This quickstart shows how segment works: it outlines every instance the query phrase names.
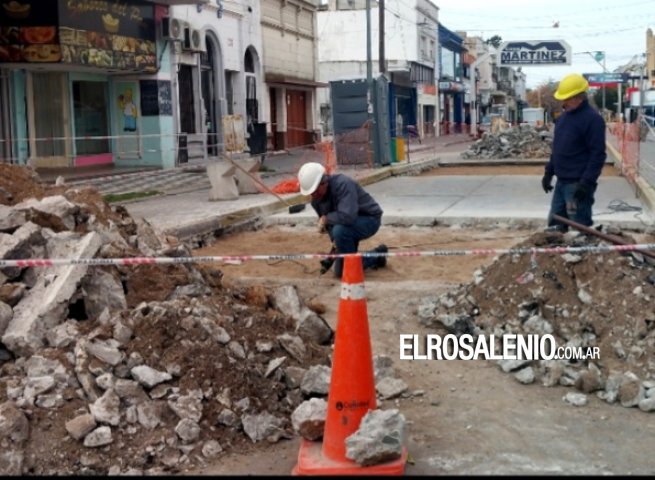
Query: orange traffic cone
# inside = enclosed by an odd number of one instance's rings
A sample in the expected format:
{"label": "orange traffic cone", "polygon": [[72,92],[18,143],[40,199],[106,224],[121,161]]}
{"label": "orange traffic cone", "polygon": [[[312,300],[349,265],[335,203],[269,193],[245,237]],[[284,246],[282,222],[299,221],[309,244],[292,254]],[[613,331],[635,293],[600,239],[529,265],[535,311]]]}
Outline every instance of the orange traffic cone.
{"label": "orange traffic cone", "polygon": [[296,466],[291,473],[295,475],[403,475],[408,453],[404,448],[401,458],[387,463],[364,467],[347,458],[345,440],[359,428],[361,420],[368,411],[376,409],[376,400],[371,348],[367,312],[362,261],[361,257],[354,255],[348,255],[344,259],[341,293],[337,319],[332,370],[325,427],[322,442],[302,441]]}

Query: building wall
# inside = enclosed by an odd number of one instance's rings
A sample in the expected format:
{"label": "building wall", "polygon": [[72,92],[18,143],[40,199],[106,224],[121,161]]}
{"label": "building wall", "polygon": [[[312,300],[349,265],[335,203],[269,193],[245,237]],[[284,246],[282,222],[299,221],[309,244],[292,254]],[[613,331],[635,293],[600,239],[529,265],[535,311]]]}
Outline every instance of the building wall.
{"label": "building wall", "polygon": [[[318,79],[317,59],[316,16],[317,2],[306,0],[261,0],[261,23],[263,43],[263,61],[266,84],[264,95],[265,100],[264,121],[268,123],[267,130],[275,148],[286,148],[290,141],[288,123],[289,94],[305,92],[305,115],[308,143],[312,132],[317,131],[319,114],[316,97],[319,90],[315,84]],[[271,118],[271,111],[274,104],[276,118]]]}
{"label": "building wall", "polygon": [[[259,0],[223,1],[224,10],[218,19],[218,8],[214,2],[204,5],[200,10],[194,5],[182,5],[170,7],[171,16],[187,22],[191,28],[201,30],[203,36],[209,36],[215,40],[219,58],[213,68],[216,81],[215,94],[218,100],[222,123],[219,118],[219,143],[225,145],[222,124],[227,121],[230,125],[237,125],[241,128],[246,129],[246,75],[244,67],[244,60],[247,49],[252,50],[255,63],[256,88],[259,105],[260,119],[266,110],[263,103],[266,101],[263,77],[262,51],[261,9]],[[180,64],[194,66],[194,98],[196,121],[196,129],[200,136],[206,133],[206,121],[202,95],[199,68],[200,58],[198,53],[183,51],[177,41],[174,46],[175,54],[172,59],[172,67],[176,72]],[[229,72],[233,93],[232,104],[228,106],[226,95],[226,72]],[[236,116],[234,122],[227,118],[230,110]],[[244,137],[247,132],[239,132],[238,137]]]}
{"label": "building wall", "polygon": [[266,74],[286,75],[308,80],[315,80],[314,14],[308,2],[277,0],[262,0],[261,5],[262,10],[261,17],[263,44],[263,62],[266,67]]}
{"label": "building wall", "polygon": [[[366,10],[341,10],[319,11],[317,15],[319,53],[318,62],[360,61],[367,62],[367,27]],[[409,0],[386,0],[385,27],[385,56],[387,60],[418,61],[418,41],[416,13],[410,7],[416,3]],[[379,59],[379,8],[371,8],[371,58],[376,64]],[[399,12],[399,18],[389,12]]]}
{"label": "building wall", "polygon": [[648,87],[651,89],[655,89],[655,36],[653,35],[653,31],[649,28],[646,34],[646,61],[648,80]]}

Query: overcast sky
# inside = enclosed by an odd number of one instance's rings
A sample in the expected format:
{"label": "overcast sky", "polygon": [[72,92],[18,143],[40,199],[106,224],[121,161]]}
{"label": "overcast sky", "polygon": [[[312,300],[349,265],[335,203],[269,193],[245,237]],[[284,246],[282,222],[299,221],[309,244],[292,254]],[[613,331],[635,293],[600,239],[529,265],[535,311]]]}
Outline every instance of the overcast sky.
{"label": "overcast sky", "polygon": [[557,81],[570,72],[587,73],[601,73],[604,69],[586,51],[606,51],[606,67],[609,72],[626,63],[636,54],[643,54],[646,49],[646,31],[649,27],[655,31],[655,0],[549,0],[432,0],[439,8],[439,22],[451,31],[464,30],[470,35],[480,36],[485,40],[495,35],[501,36],[503,41],[532,40],[564,40],[571,46],[572,62],[569,66],[523,67],[527,80],[528,87],[532,88],[551,79]]}

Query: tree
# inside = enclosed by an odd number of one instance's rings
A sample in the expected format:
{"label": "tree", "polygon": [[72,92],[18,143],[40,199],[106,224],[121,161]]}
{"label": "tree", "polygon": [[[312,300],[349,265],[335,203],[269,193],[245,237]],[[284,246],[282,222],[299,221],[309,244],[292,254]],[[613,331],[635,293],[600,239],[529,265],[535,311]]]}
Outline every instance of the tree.
{"label": "tree", "polygon": [[526,92],[526,98],[530,107],[542,107],[551,119],[556,119],[561,110],[561,103],[554,98],[554,93],[557,88],[557,82],[550,81],[538,85],[535,89],[531,89]]}
{"label": "tree", "polygon": [[485,44],[491,45],[495,48],[497,48],[501,45],[502,41],[502,37],[499,36],[499,35],[495,35],[484,41]]}
{"label": "tree", "polygon": [[[609,87],[605,86],[605,109],[616,113],[618,109],[618,92],[616,87]],[[589,95],[599,110],[602,109],[603,103],[602,99],[603,95],[602,88],[598,87],[594,93]]]}

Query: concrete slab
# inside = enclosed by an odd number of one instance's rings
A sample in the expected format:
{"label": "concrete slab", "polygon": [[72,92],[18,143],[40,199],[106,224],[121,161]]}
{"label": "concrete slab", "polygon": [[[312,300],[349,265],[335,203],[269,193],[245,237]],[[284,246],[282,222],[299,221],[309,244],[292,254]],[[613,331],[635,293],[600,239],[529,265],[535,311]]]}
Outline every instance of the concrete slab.
{"label": "concrete slab", "polygon": [[[535,226],[545,226],[551,198],[542,191],[539,176],[523,175],[507,175],[501,176],[486,175],[482,176],[453,176],[393,177],[368,186],[367,190],[378,200],[384,210],[383,225],[414,225],[455,224],[480,225],[500,223]],[[605,177],[600,179],[596,200],[594,220],[598,224],[613,225],[624,229],[641,230],[655,223],[655,219],[646,211],[630,185],[624,177]],[[271,216],[266,222],[274,224],[313,224],[317,217],[311,208],[301,214],[293,215],[283,212]],[[622,211],[615,209],[616,205],[642,208],[641,213],[637,211]]]}
{"label": "concrete slab", "polygon": [[[384,211],[383,224],[392,225],[512,225],[538,228],[545,225],[551,197],[542,191],[540,183],[541,175],[507,176],[495,175],[473,176],[417,176],[421,171],[448,165],[470,165],[545,164],[547,159],[463,160],[460,155],[471,142],[450,144],[441,142],[428,145],[410,156],[410,160],[382,168],[342,167],[339,171],[357,179],[381,204]],[[286,205],[270,194],[241,195],[238,199],[213,202],[207,201],[207,190],[202,190],[141,200],[125,205],[132,216],[145,218],[156,227],[185,239],[195,235],[211,233],[232,222],[234,218],[257,217],[267,224],[315,224],[316,216],[311,207],[292,215]],[[594,211],[596,224],[611,224],[623,229],[644,230],[655,224],[649,199],[637,196],[638,188],[630,185],[624,177],[601,177]],[[272,176],[262,176],[262,180],[270,187],[282,179],[291,178],[306,159],[297,155],[287,155],[265,161],[279,172]],[[306,199],[297,193],[281,196],[293,204]],[[629,205],[643,211],[625,211],[618,207]]]}

